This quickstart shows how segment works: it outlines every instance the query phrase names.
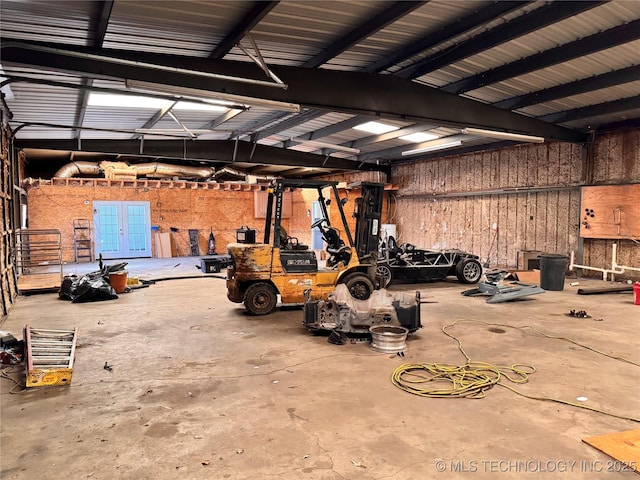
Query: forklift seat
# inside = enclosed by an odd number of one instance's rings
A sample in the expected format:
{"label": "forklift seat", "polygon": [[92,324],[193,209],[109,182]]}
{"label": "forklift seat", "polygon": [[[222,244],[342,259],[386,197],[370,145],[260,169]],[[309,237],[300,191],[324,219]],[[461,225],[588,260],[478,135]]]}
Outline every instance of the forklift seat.
{"label": "forklift seat", "polygon": [[308,246],[304,244],[299,242],[298,238],[289,236],[287,232],[282,225],[280,228],[280,241],[281,249],[286,250],[308,250]]}

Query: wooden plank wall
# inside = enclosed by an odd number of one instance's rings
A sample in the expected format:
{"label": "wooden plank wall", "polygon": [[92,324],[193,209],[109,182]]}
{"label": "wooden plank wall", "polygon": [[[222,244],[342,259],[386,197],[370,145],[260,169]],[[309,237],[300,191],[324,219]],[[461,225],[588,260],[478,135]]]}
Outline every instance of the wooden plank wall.
{"label": "wooden plank wall", "polygon": [[11,259],[12,236],[13,194],[13,184],[12,171],[10,161],[10,154],[9,141],[10,131],[7,125],[2,124],[1,129],[0,162],[0,283],[1,287],[0,296],[0,320],[3,320],[6,316],[17,295],[14,268]]}
{"label": "wooden plank wall", "polygon": [[577,246],[578,234],[579,184],[582,174],[582,146],[554,141],[546,144],[526,145],[403,165],[393,169],[390,181],[400,188],[391,222],[398,225],[399,241],[434,248],[458,248],[480,255],[483,263],[488,259],[491,266],[516,267],[518,250],[533,250],[567,254]]}
{"label": "wooden plank wall", "polygon": [[[587,180],[594,184],[624,184],[640,182],[640,130],[606,134],[596,137],[592,150],[593,158],[587,159],[587,149],[580,145],[558,142],[524,145],[491,151],[402,164],[392,169],[389,182],[399,185],[399,191],[391,207],[390,223],[397,223],[399,241],[434,248],[459,248],[481,255],[483,263],[488,257],[491,267],[515,267],[519,250],[533,250],[567,254],[579,250],[580,186]],[[594,266],[611,266],[611,241],[585,239],[583,263]],[[618,263],[640,268],[640,244],[630,240],[619,240],[618,245]],[[590,162],[593,170],[585,171]],[[632,272],[627,278],[637,278]]]}

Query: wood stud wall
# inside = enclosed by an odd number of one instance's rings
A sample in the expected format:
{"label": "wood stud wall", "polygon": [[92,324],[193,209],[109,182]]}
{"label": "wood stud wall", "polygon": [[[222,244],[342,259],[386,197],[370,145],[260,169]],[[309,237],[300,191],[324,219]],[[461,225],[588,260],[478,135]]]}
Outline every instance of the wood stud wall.
{"label": "wood stud wall", "polygon": [[[640,183],[640,129],[611,133],[597,138],[593,150],[593,184],[617,184]],[[583,264],[599,267],[605,267],[610,268],[612,259],[612,247],[614,240],[585,239],[584,244]],[[640,267],[640,244],[631,240],[618,241],[617,263],[621,265]],[[630,278],[640,281],[640,275],[624,275]],[[599,276],[596,272],[595,276]]]}
{"label": "wood stud wall", "polygon": [[10,163],[10,130],[4,123],[1,128],[0,165],[0,283],[1,287],[0,296],[0,320],[5,318],[17,295],[16,281],[12,257],[12,244],[13,232],[12,227],[13,205],[13,182],[12,169]]}
{"label": "wood stud wall", "polygon": [[[404,164],[393,169],[390,182],[398,185],[400,191],[392,208],[390,222],[398,225],[398,241],[429,248],[458,248],[480,255],[484,263],[488,257],[490,266],[513,268],[517,266],[517,252],[521,250],[538,250],[543,252],[568,254],[578,250],[580,202],[579,186],[584,184],[587,161],[584,146],[558,142],[531,144],[491,151]],[[593,183],[623,184],[640,181],[640,130],[604,135],[596,139],[593,151]],[[586,240],[584,246],[584,263],[601,267],[608,250],[610,266],[610,242]],[[619,263],[640,267],[640,248],[632,241],[620,241],[619,246]]]}

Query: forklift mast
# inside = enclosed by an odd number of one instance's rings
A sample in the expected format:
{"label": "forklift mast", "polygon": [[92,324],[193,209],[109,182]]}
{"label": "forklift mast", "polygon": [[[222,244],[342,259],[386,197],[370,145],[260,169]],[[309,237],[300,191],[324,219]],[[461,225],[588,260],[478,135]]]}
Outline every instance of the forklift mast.
{"label": "forklift mast", "polygon": [[293,189],[297,188],[306,189],[315,189],[318,193],[318,200],[323,216],[330,226],[330,217],[327,208],[328,200],[323,195],[323,188],[330,188],[339,211],[344,230],[348,244],[353,247],[354,243],[353,238],[349,229],[346,216],[342,205],[339,200],[339,193],[337,187],[337,182],[309,180],[301,179],[297,180],[291,179],[276,179],[269,189],[268,194],[267,207],[264,232],[264,244],[271,244],[271,230],[273,225],[273,246],[277,248],[282,247],[281,242],[281,223],[283,211],[283,202],[284,192],[288,189]]}
{"label": "forklift mast", "polygon": [[349,185],[350,188],[361,188],[361,196],[356,201],[356,208],[354,212],[354,217],[356,218],[355,245],[358,257],[363,259],[377,253],[380,234],[383,196],[384,185],[379,183],[365,182],[357,182]]}

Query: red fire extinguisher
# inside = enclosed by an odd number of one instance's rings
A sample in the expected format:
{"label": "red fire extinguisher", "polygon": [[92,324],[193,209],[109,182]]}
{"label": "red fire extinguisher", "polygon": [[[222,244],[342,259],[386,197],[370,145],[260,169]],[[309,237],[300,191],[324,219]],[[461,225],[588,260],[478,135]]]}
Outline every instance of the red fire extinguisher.
{"label": "red fire extinguisher", "polygon": [[208,255],[216,255],[215,246],[215,237],[213,233],[212,227],[211,226],[208,244]]}

